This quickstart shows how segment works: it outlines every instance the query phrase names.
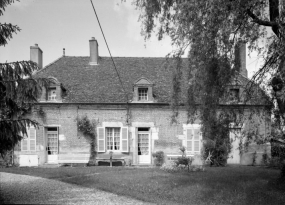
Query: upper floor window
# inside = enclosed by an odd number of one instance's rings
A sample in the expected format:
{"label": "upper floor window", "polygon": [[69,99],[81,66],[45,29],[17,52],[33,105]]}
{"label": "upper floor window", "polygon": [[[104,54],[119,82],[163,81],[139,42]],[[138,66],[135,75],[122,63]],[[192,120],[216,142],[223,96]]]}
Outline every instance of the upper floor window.
{"label": "upper floor window", "polygon": [[230,89],[229,92],[229,100],[232,101],[238,101],[239,99],[239,89],[237,88],[233,89]]}
{"label": "upper floor window", "polygon": [[153,94],[153,86],[154,84],[147,79],[143,77],[139,79],[134,83],[134,89],[133,102],[145,102],[147,103],[152,102],[154,101]]}
{"label": "upper floor window", "polygon": [[146,100],[144,101],[148,100],[148,88],[138,88],[138,100],[141,101]]}
{"label": "upper floor window", "polygon": [[43,102],[50,102],[55,103],[62,102],[62,98],[66,95],[66,90],[62,85],[56,78],[52,77],[48,77],[51,81],[49,85],[46,87],[44,87],[43,86],[42,91],[39,97],[41,99],[38,101]]}
{"label": "upper floor window", "polygon": [[46,100],[51,101],[55,101],[56,99],[56,88],[49,88],[48,91],[48,97],[47,95],[48,99]]}

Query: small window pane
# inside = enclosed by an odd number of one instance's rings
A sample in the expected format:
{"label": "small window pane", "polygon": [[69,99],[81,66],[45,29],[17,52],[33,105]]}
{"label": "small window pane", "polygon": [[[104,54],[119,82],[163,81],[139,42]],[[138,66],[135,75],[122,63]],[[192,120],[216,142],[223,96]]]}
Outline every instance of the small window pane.
{"label": "small window pane", "polygon": [[147,88],[138,88],[138,93],[139,101],[143,100],[147,100],[147,96],[148,90]]}

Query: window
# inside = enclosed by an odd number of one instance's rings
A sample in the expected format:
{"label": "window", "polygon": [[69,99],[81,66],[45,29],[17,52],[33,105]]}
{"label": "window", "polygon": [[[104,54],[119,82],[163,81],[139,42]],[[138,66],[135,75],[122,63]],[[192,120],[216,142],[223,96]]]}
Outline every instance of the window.
{"label": "window", "polygon": [[239,89],[235,88],[237,89],[230,89],[229,94],[229,100],[232,101],[238,101],[239,99]]}
{"label": "window", "polygon": [[97,138],[98,152],[115,151],[128,152],[129,148],[128,141],[128,128],[126,127],[98,127],[97,130],[98,137]]}
{"label": "window", "polygon": [[141,77],[141,78],[135,81],[134,86],[133,101],[131,102],[138,103],[153,103],[154,101],[153,89],[154,83],[153,83],[149,80],[143,77]]}
{"label": "window", "polygon": [[107,150],[113,151],[114,150],[120,150],[120,128],[106,128],[106,132],[107,146]]}
{"label": "window", "polygon": [[148,91],[148,88],[138,88],[138,99],[139,101],[143,101],[146,100],[144,101],[148,100],[148,93],[147,95]]}
{"label": "window", "polygon": [[202,134],[199,129],[193,128],[195,129],[187,129],[186,143],[187,147],[186,151],[189,152],[193,152],[198,153],[200,152],[201,144],[200,140],[202,136]]}
{"label": "window", "polygon": [[21,143],[21,150],[24,151],[36,151],[36,131],[35,127],[29,127],[31,128],[27,128],[27,135],[24,135],[22,140]]}
{"label": "window", "polygon": [[48,91],[48,99],[46,100],[51,101],[55,101],[56,99],[56,88],[49,88]]}

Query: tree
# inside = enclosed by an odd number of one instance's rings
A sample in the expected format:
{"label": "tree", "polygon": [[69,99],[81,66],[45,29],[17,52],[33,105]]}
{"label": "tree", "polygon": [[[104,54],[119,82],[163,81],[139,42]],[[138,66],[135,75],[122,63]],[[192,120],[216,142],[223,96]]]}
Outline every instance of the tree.
{"label": "tree", "polygon": [[[189,60],[188,95],[187,105],[188,109],[188,116],[190,121],[199,114],[201,121],[204,137],[208,138],[216,144],[219,141],[221,147],[224,151],[229,143],[228,139],[222,139],[216,127],[224,127],[221,133],[227,132],[230,121],[240,122],[240,115],[229,110],[221,110],[219,105],[227,91],[227,86],[236,75],[240,68],[238,57],[235,52],[237,47],[242,43],[246,43],[250,51],[256,51],[259,56],[264,56],[264,64],[254,76],[251,82],[248,86],[248,90],[247,94],[251,94],[254,89],[258,86],[263,86],[269,96],[274,109],[279,122],[284,124],[285,114],[285,96],[284,92],[285,72],[285,40],[284,36],[285,26],[285,14],[284,3],[278,0],[187,0],[133,0],[134,4],[141,12],[139,20],[142,22],[142,32],[146,39],[150,38],[153,33],[157,34],[159,40],[167,35],[171,38],[172,44],[178,48],[171,53],[177,60],[183,55],[187,48],[189,48],[188,56]],[[176,78],[174,76],[174,92],[172,105],[174,112],[174,116],[177,116],[177,108],[180,102],[177,98],[180,91],[181,77],[180,67],[177,66]],[[260,42],[265,42],[266,46],[261,45]],[[240,109],[237,113],[242,114]],[[251,95],[247,95],[249,100]]]}
{"label": "tree", "polygon": [[[37,102],[37,98],[43,86],[47,86],[49,84],[50,80],[42,78],[34,79],[32,74],[39,69],[36,63],[29,61],[16,61],[18,62],[0,63],[0,155],[4,158],[7,152],[11,150],[22,138],[27,132],[26,128],[29,126],[38,126],[37,122],[31,119],[25,118],[25,114],[31,111],[32,106]],[[16,25],[9,24],[0,22],[0,46],[5,46],[12,37],[13,34],[20,31],[20,28]],[[1,17],[7,6],[14,2],[13,0],[0,0],[0,15]]]}

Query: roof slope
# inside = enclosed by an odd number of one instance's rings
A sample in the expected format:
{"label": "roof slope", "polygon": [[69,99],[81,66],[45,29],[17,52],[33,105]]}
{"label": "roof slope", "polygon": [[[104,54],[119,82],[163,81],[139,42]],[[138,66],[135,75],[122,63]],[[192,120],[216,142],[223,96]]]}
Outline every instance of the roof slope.
{"label": "roof slope", "polygon": [[[63,56],[37,73],[36,76],[41,77],[55,77],[63,86],[67,90],[67,94],[63,101],[64,102],[84,102],[107,103],[111,103],[126,102],[126,95],[125,95],[117,75],[110,57],[100,57],[99,61],[99,65],[89,65],[89,57],[75,57]],[[129,102],[133,97],[133,85],[139,78],[144,77],[154,83],[153,90],[154,98],[156,102],[169,103],[170,101],[172,89],[172,79],[174,68],[174,60],[163,58],[122,57],[113,57],[118,71],[125,89],[128,94]],[[184,70],[183,79],[182,92],[186,94],[186,80],[187,76]],[[187,59],[183,59],[184,68],[186,68]]]}
{"label": "roof slope", "polygon": [[[99,57],[99,65],[89,65],[89,57],[83,57],[63,56],[36,73],[36,77],[55,77],[63,86],[66,90],[66,94],[62,102],[71,103],[123,103],[127,102],[126,96],[120,82],[116,72],[111,57]],[[133,100],[133,85],[141,78],[145,78],[154,84],[153,87],[153,92],[154,102],[161,103],[170,103],[172,94],[172,81],[176,66],[176,62],[174,59],[158,58],[130,57],[113,57],[115,63],[128,97],[129,102]],[[181,99],[181,103],[185,103],[187,96],[188,58],[182,59]],[[267,104],[265,95],[261,93],[261,88],[257,88],[259,94],[256,95],[257,99],[251,99],[247,104],[257,105],[263,104]],[[241,85],[245,85],[250,81],[245,77],[238,75],[237,78]]]}

